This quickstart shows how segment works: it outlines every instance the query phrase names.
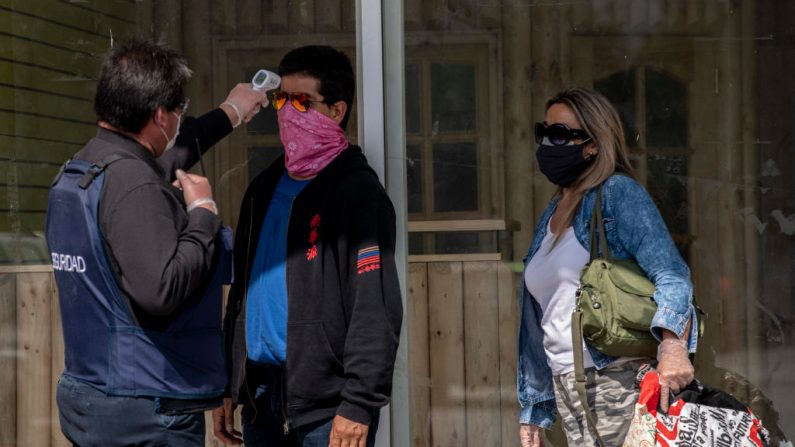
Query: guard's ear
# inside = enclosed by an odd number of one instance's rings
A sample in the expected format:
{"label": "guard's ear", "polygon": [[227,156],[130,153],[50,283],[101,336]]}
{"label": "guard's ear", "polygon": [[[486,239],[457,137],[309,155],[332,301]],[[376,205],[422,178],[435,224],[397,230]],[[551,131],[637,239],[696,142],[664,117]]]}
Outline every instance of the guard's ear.
{"label": "guard's ear", "polygon": [[161,128],[165,128],[168,123],[167,118],[168,112],[164,106],[159,106],[155,111],[152,119],[157,126]]}

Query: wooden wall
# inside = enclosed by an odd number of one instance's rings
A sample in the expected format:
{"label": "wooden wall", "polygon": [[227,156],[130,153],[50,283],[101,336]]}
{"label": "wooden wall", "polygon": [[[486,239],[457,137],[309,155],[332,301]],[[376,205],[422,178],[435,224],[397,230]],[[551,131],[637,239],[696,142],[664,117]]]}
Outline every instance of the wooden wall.
{"label": "wooden wall", "polygon": [[0,232],[26,232],[42,230],[48,186],[59,166],[83,145],[96,131],[93,109],[94,80],[98,72],[99,57],[109,46],[111,33],[117,38],[135,33],[135,2],[128,0],[94,0],[78,2],[47,0],[0,0],[0,173]]}
{"label": "wooden wall", "polygon": [[505,446],[515,444],[518,439],[518,405],[516,395],[516,346],[518,330],[518,303],[515,293],[518,276],[512,273],[506,264],[498,261],[444,262],[414,263],[409,264],[408,309],[407,317],[409,330],[411,446]]}
{"label": "wooden wall", "polygon": [[0,446],[47,446],[58,447],[71,445],[60,432],[55,397],[55,388],[63,367],[63,343],[58,306],[51,266],[0,267],[0,368]]}

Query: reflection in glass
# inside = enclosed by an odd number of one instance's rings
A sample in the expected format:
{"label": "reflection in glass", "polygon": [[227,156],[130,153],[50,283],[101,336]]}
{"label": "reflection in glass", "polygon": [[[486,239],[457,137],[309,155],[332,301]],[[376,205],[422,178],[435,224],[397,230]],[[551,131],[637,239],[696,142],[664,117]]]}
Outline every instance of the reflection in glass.
{"label": "reflection in glass", "polygon": [[431,65],[432,88],[432,111],[434,132],[459,131],[470,131],[476,129],[476,97],[475,66],[467,64],[435,63]]}
{"label": "reflection in glass", "polygon": [[416,144],[407,145],[406,151],[407,157],[407,180],[408,202],[408,213],[420,213],[423,209],[423,202],[422,198],[423,184],[422,176],[423,174],[421,154],[421,146]]}
{"label": "reflection in glass", "polygon": [[406,91],[405,96],[406,132],[410,134],[418,134],[421,130],[421,91],[420,66],[417,64],[407,64],[405,68],[405,87]]}
{"label": "reflection in glass", "polygon": [[647,136],[645,141],[649,147],[683,147],[687,146],[688,137],[687,132],[687,99],[685,86],[679,81],[661,72],[654,70],[646,70],[646,102],[647,106],[646,121]]}
{"label": "reflection in glass", "polygon": [[434,211],[440,212],[449,211],[463,211],[476,210],[478,206],[478,195],[477,156],[474,143],[445,143],[434,145],[433,150],[434,182],[433,187]]}

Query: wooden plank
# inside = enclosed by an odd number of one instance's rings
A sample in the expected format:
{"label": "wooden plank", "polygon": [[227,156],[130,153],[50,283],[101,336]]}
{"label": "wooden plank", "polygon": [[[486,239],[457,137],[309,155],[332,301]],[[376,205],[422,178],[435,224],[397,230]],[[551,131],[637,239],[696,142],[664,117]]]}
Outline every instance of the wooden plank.
{"label": "wooden plank", "polygon": [[95,121],[96,116],[93,110],[93,101],[58,95],[14,88],[14,87],[0,85],[0,108],[2,109],[31,114],[45,113],[49,115],[82,121],[91,124]]}
{"label": "wooden plank", "polygon": [[16,445],[17,417],[16,399],[17,393],[17,356],[16,273],[1,272],[0,277],[0,446],[11,446]]}
{"label": "wooden plank", "polygon": [[519,307],[519,298],[517,294],[517,287],[519,274],[512,272],[508,264],[500,262],[497,267],[498,281],[497,287],[498,311],[499,324],[498,329],[499,339],[500,395],[500,405],[502,440],[502,445],[509,445],[514,444],[519,428],[519,407],[517,399],[517,388],[516,384],[517,370],[518,338],[520,312]]}
{"label": "wooden plank", "polygon": [[[134,24],[109,17],[86,8],[82,8],[77,5],[63,1],[41,0],[0,0],[0,7],[11,9],[18,12],[33,15],[44,18],[53,22],[77,28],[87,32],[102,36],[108,36],[109,29],[113,29],[116,36],[116,31],[128,33],[134,30]],[[135,21],[135,16],[131,14],[123,18],[131,21]]]}
{"label": "wooden plank", "polygon": [[428,263],[429,313],[431,398],[431,433],[433,446],[444,446],[457,447],[466,444],[465,374],[462,264],[457,262]]}
{"label": "wooden plank", "polygon": [[478,21],[478,27],[481,29],[501,29],[502,19],[501,17],[503,5],[499,2],[483,2],[478,5],[475,14]]}
{"label": "wooden plank", "polygon": [[[45,216],[44,212],[29,213],[25,212],[13,212],[5,211],[0,213],[0,231],[6,232],[19,231],[28,233],[34,231],[43,231],[44,227],[44,220]],[[17,262],[14,258],[12,261]]]}
{"label": "wooden plank", "polygon": [[502,219],[475,219],[471,220],[418,221],[412,221],[408,222],[408,232],[428,232],[451,231],[501,231],[506,229],[506,222]]}
{"label": "wooden plank", "polygon": [[664,30],[666,16],[668,12],[666,7],[668,6],[665,0],[648,1],[647,14],[648,26],[650,32],[659,32]]}
{"label": "wooden plank", "polygon": [[115,25],[119,25],[126,24],[133,27],[136,16],[135,3],[125,0],[82,0],[78,1],[70,0],[58,0],[62,3],[65,3],[82,10],[86,10],[113,21]]}
{"label": "wooden plank", "polygon": [[136,15],[137,27],[141,35],[141,37],[151,39],[154,37],[154,6],[153,2],[157,0],[137,0]]}
{"label": "wooden plank", "polygon": [[326,32],[339,32],[342,28],[341,16],[342,8],[340,0],[323,0],[315,3],[315,22],[315,31],[319,33]]}
{"label": "wooden plank", "polygon": [[664,29],[666,32],[673,33],[677,32],[685,34],[689,32],[689,29],[686,24],[687,4],[687,0],[665,0],[663,9],[664,13]]}
{"label": "wooden plank", "polygon": [[[52,181],[59,169],[60,165],[54,165],[47,163],[22,163],[11,161],[0,160],[0,172],[6,173],[12,167],[17,169],[19,183],[22,185],[32,185],[49,187]],[[0,185],[6,183],[7,179],[3,175],[0,179]]]}
{"label": "wooden plank", "polygon": [[13,85],[18,87],[42,90],[88,101],[93,102],[96,86],[96,81],[89,79],[77,79],[59,72],[36,66],[29,66],[6,61],[0,61],[0,84],[7,85]]}
{"label": "wooden plank", "polygon": [[48,273],[52,272],[52,264],[39,264],[35,265],[31,264],[32,265],[0,265],[0,274],[33,273]]}
{"label": "wooden plank", "polygon": [[422,3],[422,14],[425,19],[424,25],[430,30],[442,30],[446,29],[448,21],[448,15],[447,0],[439,0],[435,1],[426,1]]}
{"label": "wooden plank", "polygon": [[314,15],[315,9],[315,4],[314,0],[294,0],[290,2],[289,17],[288,21],[290,33],[308,33],[314,31],[315,19]]}
{"label": "wooden plank", "polygon": [[[212,35],[206,31],[211,28],[213,2],[209,0],[195,0],[190,3],[190,7],[184,8],[184,23],[190,24],[184,28],[184,38],[187,43],[183,52],[193,72],[193,76],[187,86],[186,93],[191,99],[191,115],[198,115],[211,109],[224,99],[220,98],[217,103],[212,96],[212,81],[213,75],[212,56]],[[212,166],[208,166],[210,178],[213,178]],[[212,157],[208,157],[205,161],[207,163]]]}
{"label": "wooden plank", "polygon": [[172,48],[181,53],[184,49],[183,34],[183,25],[182,4],[182,0],[159,0],[154,3],[155,10],[154,13],[154,33],[156,41],[165,43]]}
{"label": "wooden plank", "polygon": [[41,162],[42,166],[48,163],[56,163],[60,164],[67,160],[76,152],[81,148],[83,144],[76,144],[59,142],[0,135],[0,158],[4,160],[17,160],[32,163]]}
{"label": "wooden plank", "polygon": [[519,5],[504,5],[502,12],[502,46],[504,54],[502,60],[503,91],[505,115],[502,131],[504,135],[504,182],[511,187],[505,189],[505,218],[519,223],[521,230],[513,233],[513,245],[510,249],[515,253],[524,253],[532,238],[534,225],[533,201],[528,198],[535,195],[531,163],[527,156],[526,150],[521,150],[522,146],[532,132],[532,119],[523,119],[533,108],[533,90],[529,74],[533,69],[531,61],[533,57],[531,42],[531,21],[530,8]]}
{"label": "wooden plank", "polygon": [[[593,28],[602,32],[614,32],[612,28],[614,21],[613,9],[614,3],[609,0],[595,0],[591,2],[592,8],[592,15],[590,18]],[[553,24],[547,24],[548,26]]]}
{"label": "wooden plank", "polygon": [[[592,20],[593,14],[593,2],[582,2],[572,5],[572,11],[571,15],[572,19],[572,27],[579,32],[589,32],[593,27]],[[618,2],[622,0],[614,0]]]}
{"label": "wooden plank", "polygon": [[237,9],[230,7],[224,2],[212,2],[213,34],[228,35],[234,35],[236,32],[236,19]]}
{"label": "wooden plank", "polygon": [[473,261],[498,261],[502,259],[502,253],[470,253],[468,254],[442,254],[420,255],[410,255],[408,258],[408,262],[412,263],[421,262],[450,262]]}
{"label": "wooden plank", "polygon": [[50,340],[51,330],[50,273],[22,273],[17,275],[17,304],[18,340],[17,347],[19,354],[17,365],[18,390],[17,395],[17,444],[23,446],[42,446],[49,445],[51,438],[50,416],[51,406],[51,360],[52,354]]}
{"label": "wooden plank", "polygon": [[464,303],[465,347],[467,444],[472,445],[501,445],[500,400],[499,337],[497,264],[493,262],[464,262]]}
{"label": "wooden plank", "polygon": [[4,29],[3,33],[7,32],[23,39],[29,39],[64,48],[75,52],[86,53],[93,55],[105,53],[109,45],[109,33],[107,29],[102,33],[82,29],[62,20],[55,21],[40,16],[38,11],[31,13],[15,11],[9,12],[13,25],[10,29]]}
{"label": "wooden plank", "polygon": [[686,20],[685,25],[689,28],[693,27],[698,26],[702,23],[703,19],[703,5],[702,0],[689,0],[687,3]]}
{"label": "wooden plank", "polygon": [[612,15],[609,32],[618,34],[622,34],[626,33],[630,19],[631,3],[636,0],[614,0],[609,3],[612,7],[611,15]]}
{"label": "wooden plank", "polygon": [[409,368],[411,445],[415,447],[431,447],[431,428],[430,393],[431,387],[429,345],[428,271],[428,267],[426,263],[409,264],[408,287],[408,301],[407,305],[408,317]]}
{"label": "wooden plank", "polygon": [[[356,9],[354,0],[343,0],[342,11],[342,27],[344,32],[349,33],[356,33]],[[351,120],[349,126],[356,124],[355,120]],[[349,132],[355,135],[355,131],[349,127]],[[354,61],[351,62],[355,64],[355,55],[355,54],[352,54]],[[351,117],[352,119],[355,115],[355,108]]]}
{"label": "wooden plank", "polygon": [[262,6],[262,0],[236,0],[237,10],[243,13],[237,15],[237,33],[245,35],[257,35],[261,33],[263,28],[262,17],[263,19]]}
{"label": "wooden plank", "polygon": [[50,294],[52,329],[51,342],[52,350],[52,357],[51,372],[52,376],[51,389],[51,393],[52,399],[50,417],[52,430],[51,437],[51,447],[71,447],[72,444],[66,438],[61,431],[58,413],[57,403],[55,398],[57,385],[61,375],[65,367],[65,358],[63,332],[57,290],[54,279],[54,275],[50,274]]}
{"label": "wooden plank", "polygon": [[38,42],[26,41],[6,35],[0,35],[0,58],[14,61],[20,64],[30,64],[59,71],[66,79],[91,79],[95,77],[99,67],[99,58],[81,53],[75,53],[63,48],[54,48]]}
{"label": "wooden plank", "polygon": [[268,35],[286,33],[288,29],[289,11],[289,3],[281,0],[268,0],[264,9],[264,16],[263,21],[265,24]]}
{"label": "wooden plank", "polygon": [[631,30],[635,31],[645,29],[648,27],[648,0],[636,0],[629,3],[629,16],[628,31]]}
{"label": "wooden plank", "polygon": [[[0,197],[4,198],[9,197],[9,189],[16,189],[13,193],[17,198],[18,202],[16,205],[20,208],[28,210],[42,210],[46,209],[48,194],[48,190],[46,189],[13,185],[7,186],[0,185]],[[6,201],[4,199],[0,204]]]}
{"label": "wooden plank", "polygon": [[476,29],[477,23],[477,18],[474,13],[472,1],[467,0],[447,0],[448,6],[447,16],[451,25],[451,29],[458,30],[467,30]]}
{"label": "wooden plank", "polygon": [[92,123],[72,122],[58,117],[21,115],[10,112],[0,111],[0,134],[45,139],[69,141],[87,141],[95,135],[97,131],[96,125]]}
{"label": "wooden plank", "polygon": [[419,30],[423,28],[422,18],[424,13],[423,4],[422,0],[404,0],[404,24],[406,32]]}

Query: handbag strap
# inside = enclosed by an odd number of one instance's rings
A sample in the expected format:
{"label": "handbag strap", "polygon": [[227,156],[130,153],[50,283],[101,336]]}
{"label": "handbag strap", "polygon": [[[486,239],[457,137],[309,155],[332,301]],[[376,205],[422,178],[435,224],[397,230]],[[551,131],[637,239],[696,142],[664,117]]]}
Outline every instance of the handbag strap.
{"label": "handbag strap", "polygon": [[[587,400],[586,389],[587,378],[584,369],[584,354],[582,326],[582,321],[583,315],[577,306],[572,314],[572,337],[574,358],[575,374],[575,387],[588,423],[589,427],[596,438],[598,446],[602,447],[606,447],[599,434],[589,405]],[[578,288],[577,300],[579,301],[581,292]]]}
{"label": "handbag strap", "polygon": [[607,244],[606,232],[605,232],[601,206],[602,198],[602,188],[601,185],[597,188],[594,210],[589,223],[590,229],[590,262],[598,258],[599,258],[597,247],[597,226],[598,228],[598,242],[602,252],[602,254],[605,259],[612,260],[612,254]]}
{"label": "handbag strap", "polygon": [[[594,418],[587,400],[586,388],[587,378],[584,369],[583,322],[583,315],[579,307],[582,291],[581,286],[576,293],[576,305],[572,317],[572,339],[575,373],[575,387],[590,429],[596,438],[598,446],[606,447],[598,432]],[[601,208],[602,191],[601,186],[597,188],[593,214],[590,223],[590,263],[598,258],[597,244],[596,240],[598,227],[599,244],[604,257],[610,261],[612,256],[607,243]]]}

